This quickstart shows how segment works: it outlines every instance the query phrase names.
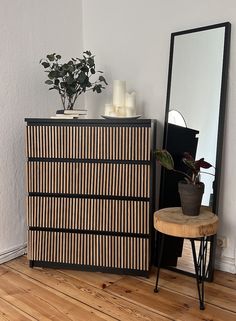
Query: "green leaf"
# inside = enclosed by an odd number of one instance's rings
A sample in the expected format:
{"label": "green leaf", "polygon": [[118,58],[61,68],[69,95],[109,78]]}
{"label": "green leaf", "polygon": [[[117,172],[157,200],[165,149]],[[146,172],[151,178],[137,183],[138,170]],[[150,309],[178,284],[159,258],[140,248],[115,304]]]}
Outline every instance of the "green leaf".
{"label": "green leaf", "polygon": [[81,69],[81,71],[86,72],[84,73],[88,73],[89,72],[89,68],[87,66],[83,66]]}
{"label": "green leaf", "polygon": [[77,79],[80,85],[84,83],[87,77],[87,75],[83,72],[81,71],[79,74]]}
{"label": "green leaf", "polygon": [[61,55],[56,55],[56,57],[59,61],[61,59]]}
{"label": "green leaf", "polygon": [[46,79],[45,84],[52,85],[53,83],[53,81],[51,80],[47,80]]}
{"label": "green leaf", "polygon": [[88,51],[88,50],[83,53],[87,55],[87,56],[91,56],[92,55],[90,51]]}
{"label": "green leaf", "polygon": [[99,80],[102,82],[103,82],[107,85],[109,84],[107,83],[105,78],[103,76],[99,76]]}
{"label": "green leaf", "polygon": [[44,68],[48,68],[50,65],[50,63],[46,62],[45,62],[40,63],[42,64]]}
{"label": "green leaf", "polygon": [[172,157],[170,153],[166,150],[158,150],[154,152],[156,153],[155,154],[156,158],[160,164],[164,167],[169,170],[173,170],[174,168],[174,162]]}
{"label": "green leaf", "polygon": [[46,56],[49,61],[54,61],[55,59],[55,54],[50,54]]}
{"label": "green leaf", "polygon": [[94,67],[95,63],[94,65],[94,59],[90,57],[90,59],[89,57],[87,61],[90,67]]}
{"label": "green leaf", "polygon": [[101,84],[97,84],[93,87],[93,91],[96,91],[97,93],[101,93],[102,91],[101,87],[102,88]]}

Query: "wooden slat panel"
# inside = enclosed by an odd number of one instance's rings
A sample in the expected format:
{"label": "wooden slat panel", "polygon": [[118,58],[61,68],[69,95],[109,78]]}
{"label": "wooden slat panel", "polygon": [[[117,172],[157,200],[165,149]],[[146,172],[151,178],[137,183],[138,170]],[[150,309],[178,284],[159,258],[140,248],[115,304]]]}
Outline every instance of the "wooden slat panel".
{"label": "wooden slat panel", "polygon": [[[29,162],[29,166],[33,169],[29,176],[29,180],[34,179],[34,184],[29,187],[29,192],[38,193],[63,193],[68,194],[72,192],[71,182],[79,182],[77,192],[75,193],[87,195],[89,190],[94,195],[105,195],[139,197],[150,197],[150,169],[149,165],[128,164],[77,163],[74,165],[67,163],[53,163],[36,161],[38,162]],[[106,185],[103,173],[106,171],[111,177],[107,179],[107,183]],[[87,185],[90,184],[89,179],[93,176],[93,185]],[[72,171],[72,166],[78,167],[76,171]],[[58,177],[60,178],[61,184],[57,185]],[[127,191],[127,186],[130,186],[131,191]],[[144,177],[143,173],[144,173],[148,176]],[[102,187],[106,186],[106,190]]]}
{"label": "wooden slat panel", "polygon": [[66,158],[70,159],[77,158],[109,159],[114,160],[122,159],[131,160],[150,160],[150,128],[126,127],[105,127],[89,126],[83,127],[73,126],[58,126],[48,125],[40,126],[32,125],[27,127],[26,135],[27,147],[27,157]]}
{"label": "wooden slat panel", "polygon": [[[149,233],[149,202],[118,200],[99,200],[87,199],[69,198],[45,197],[31,196],[27,198],[29,199],[28,211],[28,218],[29,226],[34,227],[65,228],[84,229],[102,231],[122,232],[131,233]],[[62,204],[62,210],[60,211],[59,203]],[[93,206],[95,201],[98,206]],[[116,222],[115,226],[112,222]]]}
{"label": "wooden slat panel", "polygon": [[[114,127],[82,126],[64,126],[40,125],[38,126],[27,126],[26,137],[26,149],[28,157],[61,158],[69,159],[126,160],[150,160],[150,128],[145,128],[118,126]],[[150,165],[137,164],[95,163],[80,162],[73,163],[65,161],[58,162],[29,161],[27,165],[27,175],[28,191],[34,193],[52,193],[136,197],[150,197]],[[63,228],[132,233],[149,233],[149,202],[133,201],[98,200],[73,198],[39,197],[28,197],[27,219],[31,227]],[[49,232],[28,232],[29,245],[29,257],[32,259],[90,265],[148,270],[149,258],[148,254],[149,241],[144,239],[104,236],[83,235]]]}
{"label": "wooden slat panel", "polygon": [[[140,256],[139,251],[140,247],[146,247],[149,241],[148,239],[124,237],[118,236],[99,235],[96,237],[97,243],[93,242],[94,235],[90,234],[81,234],[57,232],[39,231],[33,231],[29,230],[28,235],[29,244],[28,251],[28,258],[37,261],[42,261],[60,263],[72,263],[71,257],[72,257],[71,249],[75,247],[79,249],[77,253],[77,264],[119,268],[126,269],[137,269],[145,271],[148,271],[148,265],[146,261],[146,256]],[[115,251],[118,258],[115,263],[111,259],[113,251],[112,246],[114,243],[119,245],[115,247]],[[133,243],[131,256],[129,250],[130,246],[129,245],[131,241]],[[99,253],[100,262],[97,262],[97,253]],[[92,247],[96,244],[96,248]],[[55,254],[54,249],[57,249]]]}

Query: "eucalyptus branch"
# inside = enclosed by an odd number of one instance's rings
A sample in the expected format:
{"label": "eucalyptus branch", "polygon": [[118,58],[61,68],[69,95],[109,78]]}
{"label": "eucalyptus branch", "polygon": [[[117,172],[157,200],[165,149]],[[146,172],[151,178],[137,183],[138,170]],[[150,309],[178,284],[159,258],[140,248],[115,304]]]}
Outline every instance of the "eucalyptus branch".
{"label": "eucalyptus branch", "polygon": [[91,77],[95,76],[96,73],[101,73],[102,71],[95,71],[94,55],[92,55],[90,51],[85,51],[83,54],[83,58],[71,58],[67,63],[61,64],[60,62],[61,56],[54,53],[46,56],[46,59],[41,59],[40,64],[44,67],[48,77],[46,84],[50,85],[54,85],[53,89],[57,90],[60,96],[64,109],[73,109],[75,102],[80,95],[85,92],[92,90],[99,93],[104,89],[107,84],[105,78],[101,76],[96,80],[94,82],[90,82]]}
{"label": "eucalyptus branch", "polygon": [[60,96],[62,103],[64,110],[65,108],[65,101],[63,100],[63,96],[61,94]]}

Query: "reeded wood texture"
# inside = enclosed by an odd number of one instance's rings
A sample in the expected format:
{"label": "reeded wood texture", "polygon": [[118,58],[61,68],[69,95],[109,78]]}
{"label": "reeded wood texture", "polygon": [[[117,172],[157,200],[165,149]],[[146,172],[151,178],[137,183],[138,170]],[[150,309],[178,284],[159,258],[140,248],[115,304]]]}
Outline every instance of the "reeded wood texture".
{"label": "reeded wood texture", "polygon": [[172,271],[163,270],[160,276],[160,293],[153,293],[156,274],[155,268],[151,273],[150,278],[130,277],[111,274],[67,270],[43,269],[39,268],[29,269],[26,258],[21,257],[0,266],[0,319],[9,321],[20,320],[66,320],[94,321],[98,320],[163,321],[204,321],[208,320],[221,321],[236,321],[236,276],[228,273],[217,272],[213,283],[205,283],[207,293],[205,311],[199,310],[199,305],[195,279]]}
{"label": "reeded wood texture", "polygon": [[45,193],[76,194],[89,195],[112,196],[135,197],[150,198],[150,181],[144,179],[150,177],[150,166],[141,164],[92,163],[62,162],[28,161],[28,175],[29,179],[28,184],[28,193]]}
{"label": "reeded wood texture", "polygon": [[[27,200],[28,242],[28,256],[29,260],[92,266],[145,271],[149,270],[149,241],[151,182],[150,156],[151,152],[150,137],[151,132],[149,127],[131,127],[73,126],[35,125],[27,126],[26,133],[27,156],[29,159],[27,163],[27,187],[29,195]],[[116,201],[113,197],[120,197]]]}
{"label": "reeded wood texture", "polygon": [[150,127],[126,127],[121,126],[117,127],[101,126],[61,126],[47,125],[43,126],[32,125],[26,127],[27,138],[26,143],[27,144],[26,149],[27,157],[38,158],[54,158],[77,159],[117,160],[150,160]]}
{"label": "reeded wood texture", "polygon": [[155,229],[162,233],[173,236],[188,238],[194,238],[213,235],[216,234],[218,226],[218,217],[207,209],[202,206],[199,216],[189,216],[183,215],[182,211],[180,207],[175,207],[173,208],[165,208],[158,211],[154,213],[154,225]]}

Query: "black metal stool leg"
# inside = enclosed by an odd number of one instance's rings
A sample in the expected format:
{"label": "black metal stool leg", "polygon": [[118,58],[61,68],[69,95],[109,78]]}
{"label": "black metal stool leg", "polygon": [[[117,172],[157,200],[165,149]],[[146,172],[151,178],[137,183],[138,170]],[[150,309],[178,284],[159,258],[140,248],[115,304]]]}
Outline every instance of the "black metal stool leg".
{"label": "black metal stool leg", "polygon": [[201,241],[198,259],[197,258],[194,239],[190,239],[192,248],[193,259],[194,263],[196,277],[198,293],[200,305],[200,309],[203,310],[205,309],[204,300],[204,281],[206,277],[206,264],[207,244],[207,238],[203,237],[200,239],[200,243]]}
{"label": "black metal stool leg", "polygon": [[157,270],[156,283],[154,291],[156,294],[158,291],[158,285],[160,270],[161,263],[163,251],[164,245],[164,241],[165,235],[162,233],[159,234],[161,235],[160,250],[158,264]]}

